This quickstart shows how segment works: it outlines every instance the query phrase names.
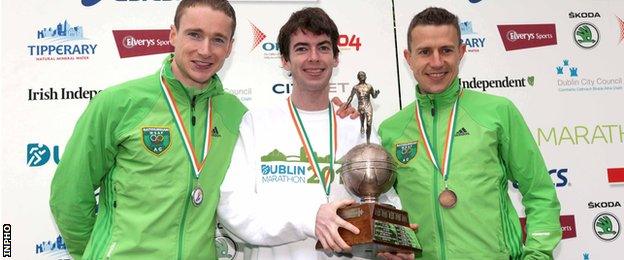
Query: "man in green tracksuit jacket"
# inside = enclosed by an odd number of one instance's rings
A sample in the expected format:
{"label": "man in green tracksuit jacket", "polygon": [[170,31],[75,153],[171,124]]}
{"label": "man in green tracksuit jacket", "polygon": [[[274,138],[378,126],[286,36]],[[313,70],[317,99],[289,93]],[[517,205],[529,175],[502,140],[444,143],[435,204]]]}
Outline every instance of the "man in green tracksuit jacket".
{"label": "man in green tracksuit jacket", "polygon": [[[459,37],[458,21],[456,16],[441,8],[428,8],[414,17],[408,29],[408,49],[403,52],[417,82],[416,101],[382,123],[379,132],[383,145],[393,156],[398,166],[396,190],[412,223],[421,224],[417,234],[423,248],[422,259],[553,259],[552,252],[561,238],[561,229],[559,221],[560,207],[554,188],[538,148],[520,113],[508,99],[477,92],[461,89],[457,78],[460,62],[466,49]],[[508,180],[516,181],[523,196],[522,200],[527,218],[527,237],[524,243],[518,216],[508,195]]]}
{"label": "man in green tracksuit jacket", "polygon": [[[182,0],[177,9],[174,24],[171,28],[170,41],[175,48],[174,54],[168,57],[155,74],[106,89],[95,97],[79,120],[66,148],[52,183],[50,205],[60,231],[73,259],[216,259],[214,239],[219,188],[228,167],[237,138],[240,121],[246,109],[235,96],[225,93],[217,73],[230,53],[235,26],[235,12],[227,0]],[[99,200],[98,206],[94,193],[99,187]]]}

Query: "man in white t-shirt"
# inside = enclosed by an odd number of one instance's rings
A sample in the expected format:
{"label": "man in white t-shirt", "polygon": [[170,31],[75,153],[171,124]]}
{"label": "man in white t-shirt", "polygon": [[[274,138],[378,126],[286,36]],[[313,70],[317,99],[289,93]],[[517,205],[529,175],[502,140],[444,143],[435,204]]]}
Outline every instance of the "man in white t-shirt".
{"label": "man in white t-shirt", "polygon": [[[340,166],[333,163],[356,145],[367,141],[360,133],[360,121],[336,118],[335,107],[329,102],[329,83],[333,68],[338,65],[338,30],[331,18],[321,8],[306,8],[294,13],[280,31],[278,41],[283,66],[292,76],[294,87],[291,96],[268,107],[248,112],[243,118],[240,128],[240,135],[234,151],[231,164],[221,188],[221,195],[218,211],[220,221],[225,228],[242,240],[244,259],[318,259],[348,257],[345,253],[351,249],[338,234],[339,226],[358,234],[358,229],[338,216],[336,210],[356,201],[346,190],[335,171]],[[400,206],[396,193],[392,190],[381,196],[380,201]],[[320,242],[325,250],[315,250],[316,240]],[[378,144],[378,138],[375,133],[370,140]]]}

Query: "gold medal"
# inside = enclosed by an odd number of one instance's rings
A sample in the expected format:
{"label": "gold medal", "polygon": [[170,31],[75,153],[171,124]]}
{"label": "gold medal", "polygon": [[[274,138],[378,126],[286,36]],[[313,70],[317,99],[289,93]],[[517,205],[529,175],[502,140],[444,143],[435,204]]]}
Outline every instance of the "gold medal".
{"label": "gold medal", "polygon": [[197,207],[198,206],[202,203],[203,199],[203,190],[199,186],[194,188],[191,194],[191,198],[193,205]]}
{"label": "gold medal", "polygon": [[457,202],[457,197],[455,193],[451,190],[447,188],[445,188],[439,195],[438,199],[440,204],[445,208],[453,208]]}

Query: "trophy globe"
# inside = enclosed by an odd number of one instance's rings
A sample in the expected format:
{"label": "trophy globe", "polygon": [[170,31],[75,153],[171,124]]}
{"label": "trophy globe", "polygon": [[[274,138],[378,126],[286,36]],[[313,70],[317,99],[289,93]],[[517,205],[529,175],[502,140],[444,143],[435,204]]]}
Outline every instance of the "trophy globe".
{"label": "trophy globe", "polygon": [[345,186],[350,193],[360,198],[362,203],[376,203],[379,196],[389,190],[396,180],[396,166],[392,163],[392,159],[382,146],[368,143],[370,144],[360,144],[351,149],[343,158],[338,161],[342,163],[342,167],[338,171]]}

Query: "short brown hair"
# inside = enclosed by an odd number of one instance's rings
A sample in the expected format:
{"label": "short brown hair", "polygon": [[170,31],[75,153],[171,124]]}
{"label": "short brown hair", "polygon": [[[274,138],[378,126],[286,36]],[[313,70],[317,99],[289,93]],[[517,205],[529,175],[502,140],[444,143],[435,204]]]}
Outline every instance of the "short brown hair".
{"label": "short brown hair", "polygon": [[458,17],[445,9],[436,7],[430,7],[415,15],[412,19],[408,28],[407,35],[408,50],[411,51],[411,33],[414,28],[419,25],[452,25],[456,30],[458,37],[458,43],[461,44],[461,35],[459,25]]}
{"label": "short brown hair", "polygon": [[338,39],[339,35],[337,27],[333,20],[329,17],[325,11],[320,8],[314,7],[309,7],[298,11],[292,14],[287,22],[280,29],[278,37],[278,46],[282,57],[287,61],[289,61],[289,56],[290,52],[289,48],[291,35],[295,33],[298,30],[304,30],[312,33],[315,35],[320,35],[325,34],[330,38],[333,52],[334,58],[338,57],[339,52],[338,45]]}
{"label": "short brown hair", "polygon": [[232,32],[231,37],[233,37],[235,32],[236,24],[236,17],[235,12],[233,8],[230,3],[226,0],[182,0],[178,5],[176,11],[174,19],[174,24],[176,29],[179,29],[179,25],[181,17],[186,9],[197,6],[208,6],[214,10],[223,12],[224,14],[232,19]]}

